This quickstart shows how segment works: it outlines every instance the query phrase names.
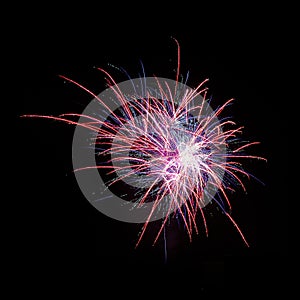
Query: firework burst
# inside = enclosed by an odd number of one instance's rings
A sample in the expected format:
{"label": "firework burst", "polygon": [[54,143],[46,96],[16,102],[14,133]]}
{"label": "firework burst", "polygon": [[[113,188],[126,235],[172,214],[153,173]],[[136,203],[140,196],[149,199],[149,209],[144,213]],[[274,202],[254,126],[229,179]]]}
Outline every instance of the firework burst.
{"label": "firework burst", "polygon": [[[224,110],[234,99],[229,100],[215,110],[211,109],[206,98],[208,89],[204,86],[207,80],[202,81],[195,89],[189,88],[179,81],[180,69],[180,47],[176,40],[178,48],[178,63],[175,81],[155,77],[147,78],[129,79],[133,92],[127,94],[106,70],[98,68],[106,77],[109,90],[113,93],[113,102],[118,104],[115,109],[104,99],[77,82],[64,76],[59,77],[74,84],[91,95],[102,108],[89,114],[68,113],[58,116],[36,115],[28,115],[24,117],[34,117],[58,120],[87,130],[90,134],[89,142],[92,146],[96,164],[76,167],[75,172],[88,172],[95,169],[100,174],[106,188],[119,193],[119,197],[131,203],[131,214],[135,214],[135,210],[148,205],[147,216],[140,222],[144,223],[136,244],[140,243],[149,223],[154,220],[162,219],[161,225],[154,241],[155,245],[170,217],[179,216],[185,227],[190,241],[194,232],[198,233],[197,214],[202,216],[206,234],[208,233],[205,216],[205,206],[214,200],[236,228],[243,241],[248,244],[241,230],[231,216],[231,208],[228,193],[240,185],[246,191],[242,179],[251,176],[242,168],[241,159],[253,159],[266,160],[261,157],[245,154],[244,150],[258,142],[242,142],[237,138],[242,132],[242,127],[237,127],[234,121],[221,117]],[[99,111],[106,111],[104,117]]]}

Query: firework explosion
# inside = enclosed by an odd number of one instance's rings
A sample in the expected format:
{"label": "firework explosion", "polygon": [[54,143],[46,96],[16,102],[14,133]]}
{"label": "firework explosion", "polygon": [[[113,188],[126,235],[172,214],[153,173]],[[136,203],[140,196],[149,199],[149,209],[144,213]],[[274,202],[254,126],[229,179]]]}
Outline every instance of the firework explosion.
{"label": "firework explosion", "polygon": [[64,76],[59,77],[74,84],[89,93],[106,112],[105,118],[100,113],[84,114],[69,113],[58,116],[30,115],[24,116],[52,119],[65,122],[88,130],[93,147],[96,164],[75,169],[76,172],[88,172],[95,168],[108,189],[115,193],[123,186],[118,196],[133,204],[133,208],[139,208],[151,203],[136,245],[140,243],[150,221],[162,218],[162,223],[154,241],[156,243],[169,219],[173,217],[180,217],[191,241],[193,232],[198,233],[197,215],[201,213],[206,233],[208,229],[206,225],[204,207],[214,200],[236,228],[244,242],[248,246],[246,239],[238,226],[231,216],[231,205],[227,194],[239,185],[245,190],[242,178],[251,176],[241,167],[240,159],[265,159],[260,157],[245,154],[243,150],[259,142],[243,143],[237,138],[242,132],[242,127],[237,127],[235,123],[227,118],[220,118],[223,111],[233,100],[229,100],[215,110],[211,109],[206,98],[208,89],[204,86],[207,80],[200,83],[195,89],[187,88],[179,81],[180,67],[180,49],[177,41],[178,49],[178,63],[175,83],[171,84],[169,80],[153,77],[151,81],[155,86],[149,84],[150,80],[146,77],[140,78],[136,82],[130,79],[134,92],[129,95],[124,92],[107,71],[98,68],[106,76],[108,87],[113,93],[117,108],[113,109],[107,102],[77,82]]}

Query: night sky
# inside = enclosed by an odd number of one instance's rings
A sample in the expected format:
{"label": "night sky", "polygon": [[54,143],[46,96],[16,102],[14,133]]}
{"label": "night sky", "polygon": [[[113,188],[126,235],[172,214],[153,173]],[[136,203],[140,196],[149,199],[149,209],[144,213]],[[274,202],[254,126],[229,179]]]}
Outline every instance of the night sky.
{"label": "night sky", "polygon": [[[281,159],[284,143],[280,142],[286,130],[285,122],[277,122],[282,113],[281,107],[275,104],[281,96],[276,93],[279,80],[274,60],[275,30],[265,19],[262,13],[247,18],[242,13],[225,16],[216,23],[214,15],[201,19],[202,14],[181,19],[176,16],[178,22],[161,19],[159,23],[154,16],[146,18],[126,19],[116,16],[115,27],[99,17],[104,12],[88,17],[86,22],[82,14],[44,18],[42,14],[34,17],[35,22],[18,29],[18,34],[25,39],[19,44],[22,50],[16,59],[18,66],[14,80],[20,89],[17,99],[17,109],[18,177],[16,218],[20,222],[13,234],[17,249],[22,249],[17,257],[24,277],[30,269],[38,278],[52,274],[56,278],[75,277],[96,280],[101,288],[107,281],[101,281],[101,277],[118,282],[130,282],[132,290],[137,285],[152,286],[154,281],[163,286],[169,286],[163,281],[170,279],[173,283],[169,288],[175,289],[178,283],[182,289],[204,291],[221,291],[231,289],[236,285],[255,292],[256,287],[268,287],[264,279],[276,280],[286,267],[285,263],[288,253],[287,197],[287,161]],[[204,79],[209,78],[207,85],[212,100],[211,105],[214,109],[232,97],[236,101],[223,113],[232,117],[240,125],[245,126],[243,138],[252,141],[261,141],[260,145],[249,148],[249,153],[267,158],[269,162],[253,161],[245,163],[245,167],[265,185],[253,179],[245,182],[247,194],[240,189],[230,197],[233,209],[232,216],[238,223],[251,246],[247,248],[231,222],[212,208],[207,207],[209,232],[207,239],[199,217],[199,235],[194,235],[191,244],[183,228],[174,224],[167,228],[168,259],[166,264],[164,257],[164,245],[162,239],[152,248],[152,240],[159,226],[157,222],[152,222],[138,250],[134,248],[141,225],[119,222],[100,213],[82,195],[72,171],[72,142],[74,127],[50,120],[18,118],[23,114],[38,114],[55,115],[66,112],[82,112],[92,97],[74,85],[65,82],[57,75],[64,75],[79,82],[97,94],[105,88],[104,75],[93,67],[100,67],[109,71],[118,83],[127,78],[107,64],[123,68],[134,78],[141,74],[141,60],[145,68],[146,75],[175,79],[177,62],[177,48],[171,37],[175,37],[181,45],[181,72],[184,76],[189,72],[188,86],[194,87]]]}

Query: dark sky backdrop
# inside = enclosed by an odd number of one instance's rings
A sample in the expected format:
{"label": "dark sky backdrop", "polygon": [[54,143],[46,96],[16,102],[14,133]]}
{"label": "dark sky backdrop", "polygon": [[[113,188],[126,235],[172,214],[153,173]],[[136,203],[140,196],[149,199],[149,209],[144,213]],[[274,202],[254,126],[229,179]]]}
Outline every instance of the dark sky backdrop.
{"label": "dark sky backdrop", "polygon": [[[31,25],[25,23],[23,28],[19,28],[18,35],[24,38],[19,44],[20,51],[15,60],[20,62],[15,82],[22,89],[19,95],[17,114],[57,114],[67,112],[81,112],[91,99],[89,95],[71,84],[66,84],[57,75],[62,74],[81,83],[97,94],[104,90],[104,76],[94,66],[109,69],[108,63],[125,68],[132,77],[138,76],[141,71],[139,60],[143,62],[148,77],[154,75],[174,79],[177,60],[176,46],[170,36],[177,38],[181,46],[181,70],[184,76],[188,70],[191,76],[187,84],[193,87],[205,78],[209,78],[208,86],[213,108],[232,97],[237,100],[226,112],[239,124],[245,126],[244,135],[247,140],[261,141],[261,145],[252,148],[252,153],[266,157],[269,163],[255,161],[246,165],[251,172],[267,185],[262,185],[254,180],[246,183],[248,195],[239,190],[232,196],[233,216],[250,242],[250,248],[246,248],[233,225],[220,214],[213,213],[213,217],[208,217],[209,237],[205,237],[200,225],[200,235],[194,237],[193,243],[188,242],[182,229],[173,226],[168,229],[168,264],[164,264],[163,244],[159,242],[155,248],[150,244],[157,225],[152,223],[139,249],[133,249],[141,225],[123,223],[109,218],[94,209],[82,195],[72,172],[71,150],[74,127],[61,123],[37,119],[17,119],[18,133],[18,143],[21,147],[19,165],[19,188],[23,196],[18,198],[21,226],[17,227],[15,241],[23,250],[20,258],[24,273],[29,269],[42,276],[51,272],[61,277],[72,275],[95,278],[92,273],[116,280],[131,279],[134,286],[147,273],[152,274],[152,282],[166,278],[174,280],[174,284],[187,284],[189,277],[196,281],[198,289],[226,288],[242,284],[248,290],[264,284],[265,278],[276,279],[285,267],[285,262],[288,251],[287,201],[286,186],[287,170],[281,156],[285,143],[281,141],[286,128],[284,123],[278,121],[283,112],[276,104],[280,97],[276,93],[279,74],[274,59],[279,60],[274,53],[276,29],[265,17],[264,13],[248,14],[243,12],[227,14],[220,19],[210,12],[189,17],[179,18],[178,13],[164,21],[163,15],[135,19],[122,15],[109,18],[106,22],[99,17],[105,12],[90,16],[82,14],[47,17],[36,15]],[[127,79],[112,69],[111,74],[118,80]],[[147,276],[146,285],[152,284]]]}

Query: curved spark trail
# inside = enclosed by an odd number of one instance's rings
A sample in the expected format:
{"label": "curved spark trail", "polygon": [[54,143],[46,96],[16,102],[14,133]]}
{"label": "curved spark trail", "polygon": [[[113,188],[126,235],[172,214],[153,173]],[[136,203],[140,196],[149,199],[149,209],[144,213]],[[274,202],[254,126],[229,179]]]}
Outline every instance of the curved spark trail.
{"label": "curved spark trail", "polygon": [[[239,227],[230,215],[231,207],[228,192],[234,190],[237,185],[246,190],[242,181],[243,177],[251,178],[249,174],[242,168],[241,159],[252,159],[265,160],[264,158],[243,153],[245,149],[259,143],[255,142],[242,143],[238,141],[238,137],[242,132],[243,127],[237,127],[234,121],[220,118],[226,108],[234,99],[229,100],[214,111],[207,112],[205,106],[208,89],[204,87],[207,80],[202,81],[195,89],[188,90],[182,96],[178,91],[180,84],[179,80],[180,68],[180,48],[178,43],[175,39],[178,47],[178,61],[175,90],[166,83],[164,85],[157,79],[158,91],[154,94],[149,93],[145,96],[137,95],[129,97],[122,92],[113,78],[107,71],[98,68],[106,76],[108,87],[112,89],[119,103],[119,109],[113,110],[101,98],[79,83],[65,76],[59,76],[63,79],[74,84],[88,93],[98,101],[109,113],[109,118],[104,119],[93,116],[74,113],[63,114],[58,116],[36,115],[27,115],[23,117],[33,117],[51,119],[86,128],[92,133],[97,157],[102,161],[95,166],[86,166],[75,171],[88,171],[95,168],[107,177],[106,186],[112,187],[121,181],[133,184],[132,177],[136,182],[136,190],[131,199],[138,207],[150,201],[154,204],[152,209],[144,223],[136,244],[138,246],[144,235],[155,209],[160,208],[167,211],[154,241],[154,245],[162,233],[168,219],[175,216],[180,216],[185,227],[190,240],[194,231],[198,233],[198,226],[195,218],[200,213],[203,219],[206,233],[208,232],[204,209],[206,205],[205,198],[209,196],[215,201],[237,230],[245,244],[249,245]],[[208,184],[218,191],[218,198],[209,194]],[[195,99],[201,95],[202,102],[195,103]],[[78,122],[78,118],[84,118],[85,122]],[[224,200],[219,202],[219,195]],[[195,109],[198,113],[195,117]]]}

